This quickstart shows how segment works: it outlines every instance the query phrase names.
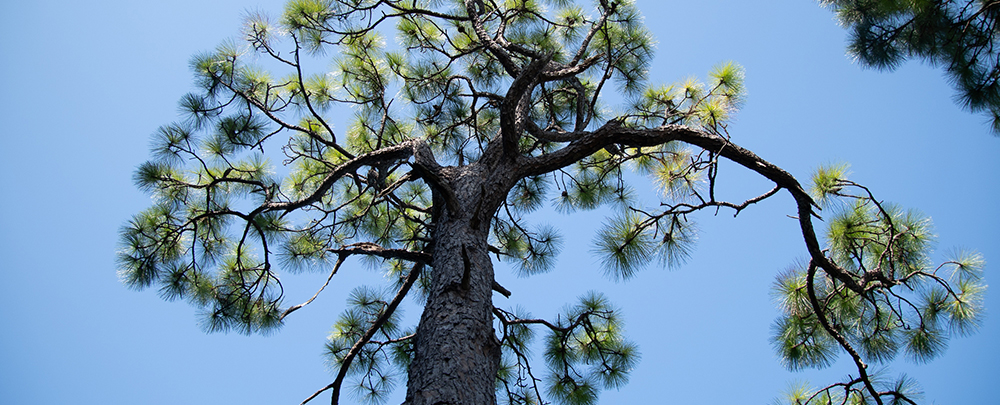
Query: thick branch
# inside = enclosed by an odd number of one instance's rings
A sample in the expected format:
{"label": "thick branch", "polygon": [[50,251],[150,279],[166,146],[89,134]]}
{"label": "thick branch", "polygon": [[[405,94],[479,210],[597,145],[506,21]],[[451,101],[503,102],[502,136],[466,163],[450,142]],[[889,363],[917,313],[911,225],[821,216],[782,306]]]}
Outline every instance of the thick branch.
{"label": "thick branch", "polygon": [[502,104],[500,114],[500,124],[504,155],[513,156],[518,152],[518,142],[526,122],[531,99],[530,95],[534,87],[539,81],[542,71],[552,58],[551,54],[543,58],[534,60],[524,68],[510,86]]}
{"label": "thick branch", "polygon": [[586,59],[577,64],[567,65],[551,62],[553,63],[548,63],[549,67],[540,73],[542,77],[540,82],[545,82],[569,78],[580,74],[590,67],[594,65],[606,55],[602,54],[597,54]]}
{"label": "thick branch", "polygon": [[335,182],[349,173],[355,172],[361,167],[389,161],[396,161],[406,159],[413,155],[419,144],[424,142],[420,140],[410,140],[395,146],[387,147],[353,158],[338,166],[324,178],[320,185],[312,194],[296,201],[266,204],[257,209],[256,212],[267,211],[293,211],[318,201],[325,195]]}
{"label": "thick branch", "polygon": [[423,252],[418,252],[401,249],[386,249],[374,243],[368,242],[361,242],[344,246],[342,249],[328,249],[329,252],[341,255],[360,255],[375,256],[387,259],[398,259],[426,264],[431,262],[431,255]]}
{"label": "thick branch", "polygon": [[491,287],[493,291],[495,291],[499,293],[505,297],[508,298],[512,295],[511,291],[510,291],[501,285],[496,281],[494,280]]}
{"label": "thick branch", "polygon": [[527,132],[536,138],[543,141],[561,143],[566,142],[570,142],[579,138],[583,132],[550,131],[545,130],[539,127],[536,123],[531,120],[527,120],[526,127]]}
{"label": "thick branch", "polygon": [[486,47],[490,52],[503,66],[506,72],[512,76],[517,76],[519,71],[512,58],[504,47],[496,41],[492,39],[486,31],[482,21],[479,16],[480,12],[477,9],[477,0],[466,0],[465,3],[467,13],[472,22],[474,32],[479,40],[484,43]]}
{"label": "thick branch", "polygon": [[452,215],[459,215],[459,203],[454,191],[444,178],[440,176],[441,167],[436,161],[429,146],[424,142],[420,142],[414,149],[413,153],[414,157],[414,168],[423,179],[430,185],[440,191],[444,198],[448,209]]}
{"label": "thick branch", "polygon": [[638,147],[659,145],[673,141],[689,144],[712,152],[761,175],[789,192],[797,203],[798,219],[807,249],[812,260],[821,268],[856,293],[865,294],[865,287],[851,273],[830,261],[823,253],[811,221],[815,204],[807,193],[793,176],[779,167],[761,158],[752,152],[733,143],[725,137],[683,125],[667,125],[654,128],[638,129],[624,127],[619,120],[611,120],[596,131],[583,133],[580,137],[553,153],[535,157],[519,157],[517,166],[519,178],[543,174],[566,167],[612,144],[619,144]]}

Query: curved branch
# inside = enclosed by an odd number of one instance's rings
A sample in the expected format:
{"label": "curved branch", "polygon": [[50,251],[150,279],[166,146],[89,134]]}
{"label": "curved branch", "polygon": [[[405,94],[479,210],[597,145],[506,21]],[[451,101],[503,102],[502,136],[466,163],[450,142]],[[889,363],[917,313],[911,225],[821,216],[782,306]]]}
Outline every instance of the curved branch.
{"label": "curved branch", "polygon": [[361,255],[376,256],[387,259],[399,259],[419,263],[430,263],[431,259],[431,255],[423,252],[416,252],[400,249],[386,249],[373,243],[367,242],[362,242],[344,246],[342,249],[327,249],[328,252],[337,254],[337,261],[322,287],[307,301],[289,308],[282,313],[278,320],[282,320],[290,314],[313,302],[326,287],[343,264],[346,259],[353,255]]}
{"label": "curved branch", "polygon": [[501,134],[504,154],[508,156],[512,156],[517,153],[520,134],[525,125],[531,100],[530,95],[535,85],[539,83],[540,75],[554,55],[550,54],[542,58],[534,60],[524,68],[510,86],[501,106],[500,117]]}
{"label": "curved branch", "polygon": [[761,175],[789,192],[796,201],[800,227],[808,251],[812,260],[827,273],[858,294],[865,294],[868,278],[857,279],[854,275],[829,260],[823,253],[811,221],[816,205],[794,176],[750,151],[735,144],[723,136],[687,126],[675,124],[651,128],[627,128],[618,120],[611,120],[595,131],[582,133],[580,137],[555,152],[535,157],[520,156],[515,165],[521,177],[543,174],[566,167],[612,144],[618,144],[637,147],[659,145],[673,141],[689,144],[712,152]]}
{"label": "curved branch", "polygon": [[477,0],[465,0],[466,10],[469,17],[472,23],[473,29],[478,39],[483,42],[489,51],[503,66],[506,72],[514,77],[518,76],[519,70],[512,58],[504,47],[496,41],[489,37],[477,10]]}
{"label": "curved branch", "polygon": [[554,65],[541,73],[541,78],[540,82],[545,82],[563,79],[567,79],[579,75],[592,66],[593,66],[605,56],[604,54],[597,54],[575,64],[567,65],[556,63],[550,63],[550,65]]}
{"label": "curved branch", "polygon": [[440,176],[441,167],[434,158],[430,147],[424,142],[420,142],[415,145],[413,152],[414,160],[413,166],[416,172],[430,185],[434,187],[441,192],[445,200],[446,205],[451,215],[459,215],[460,211],[457,197],[454,191],[444,178]]}
{"label": "curved branch", "polygon": [[284,311],[279,317],[279,321],[283,320],[286,316],[307,305],[314,301],[318,296],[328,285],[334,275],[336,274],[348,255],[341,254],[339,257],[334,267],[326,281],[316,293],[309,299],[303,303],[291,307]]}
{"label": "curved branch", "polygon": [[333,382],[315,393],[303,401],[301,404],[306,404],[321,393],[329,389],[333,389],[331,404],[336,405],[339,401],[339,397],[341,386],[350,366],[354,359],[361,350],[372,338],[381,327],[385,324],[401,302],[405,297],[410,289],[418,278],[424,266],[423,262],[418,262],[413,267],[407,276],[404,282],[393,299],[388,305],[385,310],[366,332],[351,348],[342,363],[337,376]]}
{"label": "curved branch", "polygon": [[413,155],[415,150],[423,140],[409,140],[398,145],[384,148],[353,158],[338,166],[326,176],[313,193],[306,197],[296,201],[264,204],[254,212],[267,211],[293,211],[320,200],[335,182],[349,173],[355,172],[358,168],[388,161],[394,161],[406,159]]}
{"label": "curved branch", "polygon": [[810,303],[817,318],[826,332],[836,340],[849,354],[855,363],[860,375],[861,380],[878,405],[882,405],[883,403],[878,393],[873,386],[870,378],[867,373],[867,366],[862,360],[860,356],[840,333],[833,328],[822,309],[815,292],[814,283],[814,279],[817,267],[815,263],[810,262],[807,274],[807,290],[809,297]]}
{"label": "curved branch", "polygon": [[[559,143],[570,142],[579,138],[583,133],[580,129],[575,132],[557,131],[545,130],[539,127],[536,123],[531,120],[527,120],[526,125],[526,131],[537,139],[549,142]],[[576,125],[579,127],[583,125]]]}

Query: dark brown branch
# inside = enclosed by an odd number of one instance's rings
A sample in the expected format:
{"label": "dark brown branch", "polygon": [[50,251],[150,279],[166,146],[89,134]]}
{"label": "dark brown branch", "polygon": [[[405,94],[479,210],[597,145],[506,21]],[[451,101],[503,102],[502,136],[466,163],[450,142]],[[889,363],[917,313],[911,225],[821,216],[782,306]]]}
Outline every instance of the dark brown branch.
{"label": "dark brown branch", "polygon": [[415,147],[413,151],[414,160],[413,167],[421,177],[442,194],[448,209],[452,216],[456,216],[460,213],[458,200],[453,189],[440,174],[441,168],[434,158],[430,147],[424,142],[419,142]]}
{"label": "dark brown branch", "polygon": [[393,299],[387,306],[384,311],[375,321],[362,337],[353,345],[343,360],[337,376],[333,382],[318,391],[306,399],[300,404],[306,404],[321,393],[329,389],[333,390],[331,402],[332,405],[338,405],[341,386],[350,366],[354,359],[364,346],[369,342],[376,333],[388,320],[405,297],[412,286],[418,278],[424,266],[424,263],[416,263],[407,276],[404,282]]}
{"label": "dark brown branch", "polygon": [[518,142],[528,116],[531,99],[530,95],[535,86],[539,81],[542,71],[551,60],[553,55],[550,54],[543,58],[534,60],[522,70],[510,86],[504,98],[500,112],[500,121],[501,133],[504,155],[513,156],[518,153]]}
{"label": "dark brown branch", "polygon": [[576,54],[573,58],[571,64],[575,64],[581,60],[589,48],[589,45],[600,29],[604,27],[608,18],[614,11],[617,7],[605,8],[601,15],[600,20],[593,24],[590,30],[582,41]]}
{"label": "dark brown branch", "polygon": [[536,138],[543,141],[560,143],[565,142],[570,142],[579,138],[584,132],[573,132],[559,131],[545,130],[539,127],[536,123],[531,120],[527,120],[525,129],[530,134]]}
{"label": "dark brown branch", "polygon": [[602,59],[606,55],[598,54],[588,58],[577,64],[571,65],[565,65],[550,62],[545,70],[539,73],[542,75],[540,82],[545,82],[563,79],[567,79],[579,75]]}
{"label": "dark brown branch", "polygon": [[726,201],[709,201],[696,205],[685,203],[680,203],[675,205],[661,204],[667,207],[665,211],[659,214],[651,214],[639,209],[632,208],[633,211],[639,212],[655,220],[664,217],[668,215],[687,214],[711,207],[715,207],[717,210],[722,207],[730,208],[735,211],[734,217],[739,215],[742,211],[751,205],[759,202],[774,195],[781,190],[781,186],[776,186],[769,191],[763,194],[749,199],[739,204]]}
{"label": "dark brown branch", "polygon": [[486,47],[489,51],[501,64],[507,73],[516,77],[519,71],[511,56],[501,44],[491,38],[486,31],[482,21],[479,17],[479,14],[476,9],[477,5],[475,0],[466,0],[465,3],[467,13],[472,23],[473,29],[477,37]]}
{"label": "dark brown branch", "polygon": [[423,141],[417,140],[410,140],[391,147],[386,147],[354,158],[338,166],[324,178],[321,183],[312,194],[300,200],[280,203],[270,203],[263,205],[255,211],[284,211],[289,212],[319,201],[336,181],[348,174],[356,172],[361,166],[370,166],[381,162],[402,160],[411,157]]}
{"label": "dark brown branch", "polygon": [[566,167],[614,143],[635,147],[660,145],[672,141],[678,141],[710,151],[761,175],[789,192],[796,201],[801,231],[809,254],[819,267],[857,294],[865,294],[865,282],[859,282],[854,275],[829,260],[823,253],[811,221],[816,204],[793,176],[779,167],[761,158],[752,152],[733,143],[723,136],[684,125],[668,125],[646,129],[626,128],[619,120],[612,120],[597,130],[583,133],[581,137],[552,153],[536,157],[519,157],[516,167],[521,177],[543,174]]}
{"label": "dark brown branch", "polygon": [[409,8],[399,4],[403,2],[399,2],[388,1],[388,2],[383,3],[399,12],[387,15],[393,17],[415,15],[421,15],[427,17],[439,18],[444,20],[457,21],[469,21],[468,17],[447,14],[434,11],[434,10],[418,8]]}
{"label": "dark brown branch", "polygon": [[878,405],[882,405],[883,403],[878,393],[875,389],[867,372],[867,366],[862,360],[860,356],[857,352],[837,330],[833,328],[826,316],[820,303],[816,295],[814,281],[817,267],[815,263],[811,261],[808,267],[807,276],[807,290],[810,302],[814,312],[825,331],[839,343],[852,358],[859,372],[861,380]]}
{"label": "dark brown branch", "polygon": [[505,288],[496,281],[494,280],[491,287],[493,291],[495,291],[499,293],[505,297],[508,298],[512,295],[512,292]]}
{"label": "dark brown branch", "polygon": [[431,255],[423,252],[418,252],[401,249],[386,249],[374,243],[368,242],[361,242],[347,245],[340,249],[329,249],[326,251],[340,255],[360,255],[375,256],[387,259],[398,259],[426,264],[431,262]]}

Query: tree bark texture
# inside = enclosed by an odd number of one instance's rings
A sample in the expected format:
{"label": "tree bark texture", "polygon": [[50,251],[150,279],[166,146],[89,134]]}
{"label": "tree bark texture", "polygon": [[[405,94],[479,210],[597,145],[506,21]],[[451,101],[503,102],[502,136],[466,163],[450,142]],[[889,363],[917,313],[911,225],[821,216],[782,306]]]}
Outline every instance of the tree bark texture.
{"label": "tree bark texture", "polygon": [[[406,405],[475,405],[496,403],[495,380],[500,361],[500,345],[493,328],[492,302],[493,266],[487,251],[489,220],[499,203],[493,195],[506,195],[502,190],[510,188],[493,184],[475,170],[478,165],[472,167],[443,168],[440,172],[454,192],[455,201],[446,204],[435,201],[435,208],[440,211],[435,222],[433,255],[430,293],[415,336],[415,354],[410,366]],[[451,212],[447,206],[456,207],[458,212]]]}

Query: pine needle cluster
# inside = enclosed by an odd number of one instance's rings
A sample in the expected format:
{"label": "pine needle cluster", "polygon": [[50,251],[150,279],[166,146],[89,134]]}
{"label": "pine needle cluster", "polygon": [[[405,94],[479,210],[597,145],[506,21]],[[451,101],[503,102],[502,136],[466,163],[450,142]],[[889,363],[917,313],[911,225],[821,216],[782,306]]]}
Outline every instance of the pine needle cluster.
{"label": "pine needle cluster", "polygon": [[938,356],[946,349],[949,336],[964,336],[977,330],[982,320],[985,285],[982,278],[983,260],[979,254],[963,250],[952,251],[941,263],[933,261],[934,236],[929,218],[911,210],[905,210],[877,199],[867,188],[847,179],[847,165],[834,165],[819,168],[813,176],[812,194],[833,214],[827,217],[827,256],[861,282],[860,289],[851,287],[826,273],[818,272],[813,262],[799,263],[780,275],[775,282],[773,292],[784,314],[773,325],[773,344],[786,366],[793,370],[810,367],[823,368],[845,353],[858,365],[860,376],[819,389],[795,389],[788,394],[788,404],[848,403],[852,404],[891,403],[912,403],[921,394],[916,382],[904,375],[888,381],[885,370],[867,369],[868,365],[888,365],[900,354],[913,362],[924,363]]}
{"label": "pine needle cluster", "polygon": [[835,11],[840,22],[852,31],[847,50],[863,64],[879,69],[893,70],[909,58],[917,58],[943,68],[958,92],[957,101],[970,111],[986,113],[990,118],[994,134],[1000,134],[1000,53],[996,43],[1000,29],[997,23],[1000,12],[998,3],[975,0],[943,1],[853,0],[824,0],[820,2]]}

